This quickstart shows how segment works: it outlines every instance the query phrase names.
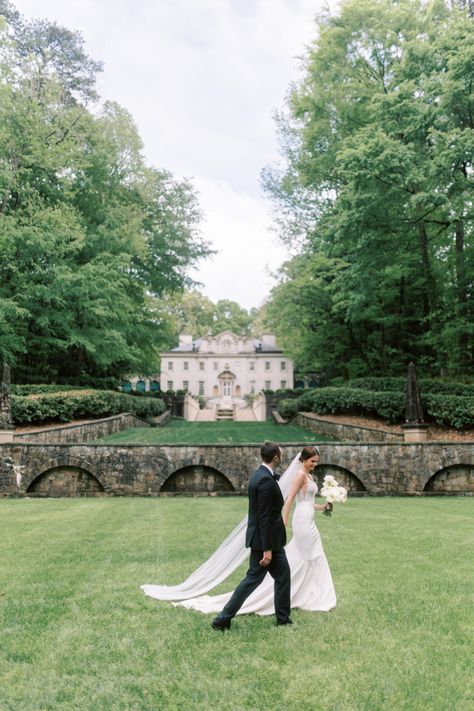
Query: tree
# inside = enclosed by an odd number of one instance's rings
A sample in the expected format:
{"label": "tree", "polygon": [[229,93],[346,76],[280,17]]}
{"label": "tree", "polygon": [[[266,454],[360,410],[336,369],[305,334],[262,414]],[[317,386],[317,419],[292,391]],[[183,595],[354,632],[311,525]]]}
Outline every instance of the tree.
{"label": "tree", "polygon": [[189,182],[175,179],[169,172],[145,165],[141,141],[130,114],[115,103],[107,102],[93,115],[85,105],[94,97],[94,78],[100,66],[85,55],[81,37],[47,22],[25,23],[8,3],[3,3],[8,23],[4,25],[0,58],[0,312],[0,350],[14,366],[16,380],[79,380],[94,377],[121,376],[131,370],[156,370],[159,348],[167,336],[156,316],[156,300],[191,283],[187,272],[200,259],[211,253],[197,230],[200,217],[196,196]]}
{"label": "tree", "polygon": [[[278,119],[287,169],[283,174],[268,170],[264,176],[264,185],[278,205],[283,237],[311,261],[312,255],[321,254],[345,264],[343,279],[338,279],[338,311],[328,313],[323,327],[341,341],[339,325],[343,323],[345,351],[339,354],[339,368],[346,364],[351,372],[398,372],[412,357],[432,371],[447,367],[467,373],[473,370],[472,290],[473,286],[473,170],[472,81],[474,62],[474,24],[466,20],[466,13],[441,1],[399,0],[368,2],[343,2],[339,16],[323,15],[319,20],[319,35],[308,53],[304,80],[288,96],[288,119]],[[308,349],[305,360],[310,364],[315,357]]]}

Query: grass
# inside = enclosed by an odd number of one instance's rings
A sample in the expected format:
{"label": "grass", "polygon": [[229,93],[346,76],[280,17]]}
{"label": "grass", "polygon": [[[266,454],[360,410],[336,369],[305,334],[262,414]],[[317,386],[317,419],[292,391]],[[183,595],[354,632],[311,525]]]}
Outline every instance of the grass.
{"label": "grass", "polygon": [[[178,498],[36,499],[0,500],[0,612],[0,708],[4,711],[197,711],[298,711],[309,709],[329,711],[466,711],[473,708],[472,653],[473,536],[474,498],[376,498],[352,499],[329,518],[319,517],[318,521],[338,594],[338,607],[329,614],[293,611],[294,626],[277,628],[272,617],[238,616],[228,634],[217,633],[210,628],[210,617],[146,598],[138,587],[145,582],[177,584],[205,559],[246,512],[246,499]],[[242,568],[217,589],[221,591],[232,588],[242,575]]]}
{"label": "grass", "polygon": [[332,441],[328,436],[316,435],[311,431],[295,425],[279,425],[268,422],[236,422],[232,421],[214,422],[189,422],[184,420],[174,419],[166,427],[149,428],[135,428],[122,431],[99,440],[101,443],[122,444],[185,444],[192,445],[230,443],[244,444],[261,443],[267,440],[275,441],[282,444],[322,441]]}

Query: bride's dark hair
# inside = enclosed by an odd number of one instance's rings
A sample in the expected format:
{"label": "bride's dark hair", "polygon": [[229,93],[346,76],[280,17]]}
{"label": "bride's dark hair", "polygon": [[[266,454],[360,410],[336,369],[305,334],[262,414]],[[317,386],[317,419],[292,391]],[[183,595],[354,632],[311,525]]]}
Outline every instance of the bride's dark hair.
{"label": "bride's dark hair", "polygon": [[300,454],[299,461],[303,462],[307,460],[316,455],[320,456],[319,455],[319,451],[317,447],[308,445],[303,448]]}

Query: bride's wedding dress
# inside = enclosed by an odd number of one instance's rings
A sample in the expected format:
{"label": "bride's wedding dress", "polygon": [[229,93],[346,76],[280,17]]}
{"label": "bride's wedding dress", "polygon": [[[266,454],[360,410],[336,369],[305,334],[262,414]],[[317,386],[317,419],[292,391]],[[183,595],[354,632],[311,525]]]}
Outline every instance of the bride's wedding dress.
{"label": "bride's wedding dress", "polygon": [[[314,501],[318,488],[315,482],[309,481],[304,495],[300,489],[296,496],[296,505],[292,520],[293,538],[285,548],[291,572],[291,608],[299,608],[311,611],[328,611],[336,606],[336,595],[328,563],[323,548],[319,532],[314,522]],[[247,599],[237,614],[254,613],[260,615],[274,614],[274,600],[273,579],[268,573],[263,582]],[[230,598],[232,593],[227,593],[211,597],[207,595],[172,603],[190,609],[194,609],[204,613],[219,613]]]}
{"label": "bride's wedding dress", "polygon": [[[314,611],[328,611],[336,606],[336,596],[328,563],[323,548],[319,532],[314,522],[314,502],[318,487],[312,479],[307,485],[305,494],[301,489],[296,496],[296,504],[292,521],[293,537],[286,547],[286,552],[291,571],[291,607]],[[247,519],[245,518],[227,538],[209,559],[181,584],[176,586],[141,585],[146,594],[156,599],[180,601],[172,603],[205,613],[219,613],[230,597],[231,592],[213,596],[203,595],[228,577],[248,556],[248,551],[245,547],[245,532]],[[268,573],[261,584],[247,599],[237,614],[255,613],[261,615],[274,614],[274,600],[273,579]],[[292,479],[301,466],[297,456],[278,482],[284,496],[288,493]]]}

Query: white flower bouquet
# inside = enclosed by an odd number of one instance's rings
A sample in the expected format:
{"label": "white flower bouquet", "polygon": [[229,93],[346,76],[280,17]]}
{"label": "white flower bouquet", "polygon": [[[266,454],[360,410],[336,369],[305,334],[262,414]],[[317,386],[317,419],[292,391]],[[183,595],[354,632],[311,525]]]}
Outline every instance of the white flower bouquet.
{"label": "white flower bouquet", "polygon": [[338,484],[337,480],[331,475],[324,476],[323,485],[320,492],[329,505],[323,512],[324,515],[331,516],[334,503],[344,503],[347,499],[347,490]]}

